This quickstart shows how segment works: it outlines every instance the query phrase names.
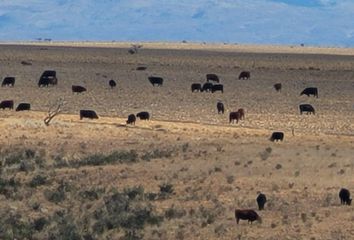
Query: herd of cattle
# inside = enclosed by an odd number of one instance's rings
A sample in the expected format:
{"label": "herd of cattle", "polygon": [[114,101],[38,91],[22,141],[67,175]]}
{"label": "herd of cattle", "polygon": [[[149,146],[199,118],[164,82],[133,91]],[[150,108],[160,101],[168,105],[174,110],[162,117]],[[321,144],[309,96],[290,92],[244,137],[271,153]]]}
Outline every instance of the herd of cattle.
{"label": "herd of cattle", "polygon": [[[258,220],[256,221],[262,222],[262,218],[258,215],[256,211],[252,209],[236,209],[235,211],[235,215],[236,223],[239,224],[239,220],[247,220],[249,224],[250,222],[252,225],[252,222]],[[352,200],[350,197],[350,193],[348,189],[343,188],[339,191],[339,195],[340,201],[342,205],[351,205]],[[265,205],[267,201],[266,195],[260,192],[256,199],[258,206],[259,211],[264,210]]]}
{"label": "herd of cattle", "polygon": [[[204,84],[198,83],[193,83],[191,86],[191,92],[209,92],[213,93],[218,91],[222,93],[224,92],[224,88],[220,81],[219,77],[215,74],[206,74],[206,81]],[[246,220],[250,223],[257,220],[257,221],[261,222],[261,217],[253,209],[235,209],[235,218],[238,225],[240,220]],[[50,85],[57,85],[58,81],[55,70],[46,70],[40,77],[38,83],[38,87],[47,87]],[[241,108],[236,111],[229,112],[229,124],[237,123],[241,120],[245,119],[245,110]],[[127,119],[126,123],[135,125],[136,119],[145,120],[149,120],[150,116],[149,112],[144,111],[136,114],[130,114]],[[341,204],[351,205],[352,198],[351,200],[349,190],[342,188],[339,193]],[[94,110],[80,110],[80,120],[84,118],[95,119],[99,118]],[[309,104],[299,104],[300,113],[315,114],[315,110],[313,106]],[[313,96],[318,98],[318,89],[313,87],[306,88],[299,94],[302,95]],[[162,77],[151,76],[147,78],[153,86],[162,86],[164,81]],[[265,194],[261,193],[256,198],[259,210],[263,210],[267,199]],[[0,102],[0,109],[14,109],[14,100],[5,100]],[[15,77],[5,77],[2,82],[1,86],[3,87],[7,86],[14,87],[15,83]],[[273,132],[270,138],[271,141],[283,141],[284,137],[284,132]],[[30,103],[19,103],[15,111],[23,111],[32,109]],[[78,85],[72,85],[72,93],[82,93],[88,91],[85,87]],[[251,75],[249,71],[242,71],[237,79],[244,80],[250,79]],[[218,114],[224,114],[225,110],[224,105],[220,100],[216,105]],[[280,92],[282,88],[281,82],[273,85],[275,91]],[[108,84],[110,88],[115,88],[117,84],[114,80],[110,80]],[[139,66],[136,70],[146,70],[146,67]]]}
{"label": "herd of cattle", "polygon": [[[206,74],[206,81],[204,84],[198,83],[192,83],[191,88],[191,92],[209,92],[213,93],[218,91],[222,93],[224,92],[224,87],[220,82],[220,78],[215,74],[208,73],[210,74]],[[56,71],[52,70],[46,70],[41,75],[38,82],[38,87],[47,87],[51,85],[57,85],[58,81]],[[229,112],[229,124],[237,123],[241,120],[245,119],[245,110],[241,108],[236,111]],[[144,120],[149,120],[150,116],[148,112],[143,112],[136,115],[130,114],[126,123],[134,125],[137,117]],[[80,119],[86,118],[93,119],[98,119],[98,116],[94,110],[80,110]],[[300,114],[306,113],[307,114],[315,114],[315,110],[313,106],[309,104],[299,104]],[[304,88],[300,95],[314,96],[318,98],[318,89],[314,87]],[[149,76],[148,79],[153,86],[163,86],[164,80],[162,77],[153,76]],[[0,102],[0,109],[14,109],[14,100],[5,100]],[[14,87],[15,83],[15,77],[5,77],[2,82],[1,87],[6,87],[4,86]],[[283,141],[284,137],[284,132],[273,132],[270,138],[271,141]],[[78,85],[72,85],[72,92],[78,94],[88,91],[85,87]],[[23,111],[32,109],[30,103],[21,103],[16,107],[16,111]],[[251,78],[251,73],[248,71],[242,71],[237,78],[240,80],[247,80]],[[225,110],[224,105],[220,100],[216,105],[218,114],[224,114]],[[273,85],[275,91],[280,92],[282,88],[282,83],[277,83]],[[113,79],[108,82],[109,88],[115,88],[117,84]],[[148,68],[145,66],[139,66],[135,69],[142,72]]]}

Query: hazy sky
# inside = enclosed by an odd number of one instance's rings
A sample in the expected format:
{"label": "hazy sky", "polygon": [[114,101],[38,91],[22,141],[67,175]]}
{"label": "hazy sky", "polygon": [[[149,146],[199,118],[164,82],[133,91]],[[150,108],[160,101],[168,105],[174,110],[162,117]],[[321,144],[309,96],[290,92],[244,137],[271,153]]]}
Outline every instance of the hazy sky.
{"label": "hazy sky", "polygon": [[347,46],[354,47],[354,0],[208,0],[0,0],[0,40],[32,40],[38,38],[49,38],[57,40],[148,41],[183,41],[242,43],[287,44],[297,44],[304,43],[310,45],[335,46]]}

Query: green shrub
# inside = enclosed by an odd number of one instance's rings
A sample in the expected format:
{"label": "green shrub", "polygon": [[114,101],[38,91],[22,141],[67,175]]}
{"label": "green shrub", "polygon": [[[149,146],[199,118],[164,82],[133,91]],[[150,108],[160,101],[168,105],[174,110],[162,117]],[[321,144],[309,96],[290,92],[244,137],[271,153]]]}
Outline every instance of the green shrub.
{"label": "green shrub", "polygon": [[70,162],[70,166],[74,167],[87,166],[96,166],[112,164],[121,163],[132,163],[137,162],[138,158],[138,154],[133,150],[129,151],[116,151],[108,155],[98,154],[92,155],[77,161],[72,161]]}
{"label": "green shrub", "polygon": [[47,177],[45,176],[37,175],[34,177],[33,178],[29,184],[30,187],[35,188],[39,186],[43,185],[47,183]]}

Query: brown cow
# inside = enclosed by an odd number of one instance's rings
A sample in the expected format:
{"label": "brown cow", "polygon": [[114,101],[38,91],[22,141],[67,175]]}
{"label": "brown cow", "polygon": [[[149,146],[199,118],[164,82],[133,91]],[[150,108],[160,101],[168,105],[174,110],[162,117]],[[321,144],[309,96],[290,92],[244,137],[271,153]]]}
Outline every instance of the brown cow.
{"label": "brown cow", "polygon": [[248,223],[252,222],[256,220],[260,223],[262,223],[262,219],[261,218],[254,210],[250,209],[246,209],[240,210],[242,209],[236,209],[235,211],[235,215],[236,223],[239,224],[239,220],[248,220]]}
{"label": "brown cow", "polygon": [[241,109],[238,109],[238,111],[240,115],[240,120],[244,120],[245,118],[245,110],[243,108],[239,108]]}

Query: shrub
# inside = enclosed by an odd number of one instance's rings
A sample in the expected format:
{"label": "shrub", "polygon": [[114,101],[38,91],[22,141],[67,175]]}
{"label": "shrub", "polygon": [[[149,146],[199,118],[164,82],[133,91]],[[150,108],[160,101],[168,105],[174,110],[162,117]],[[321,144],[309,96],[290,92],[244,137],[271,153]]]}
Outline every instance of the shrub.
{"label": "shrub", "polygon": [[46,184],[47,180],[47,177],[45,176],[37,175],[34,177],[33,178],[29,184],[29,186],[33,188]]}
{"label": "shrub", "polygon": [[71,161],[70,164],[72,167],[89,166],[96,166],[112,164],[119,163],[132,163],[137,162],[138,156],[138,154],[133,150],[129,151],[116,151],[108,155],[97,154],[90,156],[87,157],[77,161]]}
{"label": "shrub", "polygon": [[45,225],[48,224],[48,221],[43,217],[36,219],[33,224],[33,228],[37,231],[42,231]]}
{"label": "shrub", "polygon": [[186,215],[186,211],[183,209],[177,209],[173,204],[170,208],[165,211],[165,218],[170,219],[168,220],[176,218],[181,218]]}

